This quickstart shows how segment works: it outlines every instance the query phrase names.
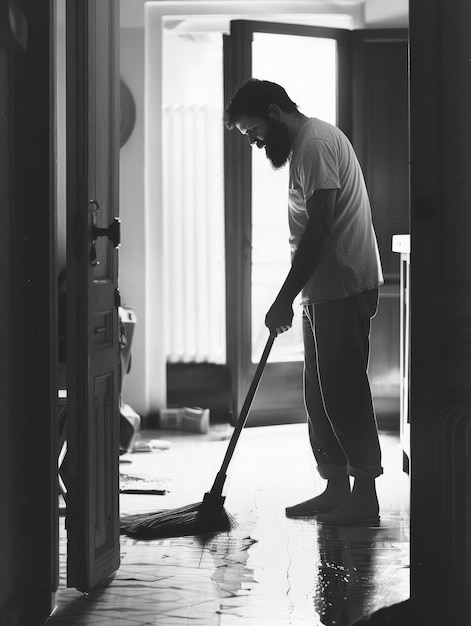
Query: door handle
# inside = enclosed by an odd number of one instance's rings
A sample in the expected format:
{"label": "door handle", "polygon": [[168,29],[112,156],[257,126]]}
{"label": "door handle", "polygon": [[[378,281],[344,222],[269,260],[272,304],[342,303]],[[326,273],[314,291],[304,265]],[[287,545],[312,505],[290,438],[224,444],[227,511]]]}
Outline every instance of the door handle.
{"label": "door handle", "polygon": [[97,227],[95,223],[92,224],[92,238],[94,242],[98,237],[102,236],[106,236],[112,243],[114,248],[118,248],[121,242],[121,222],[120,218],[115,217],[112,221],[107,228],[103,228]]}
{"label": "door handle", "polygon": [[90,251],[90,262],[93,267],[99,265],[97,258],[96,242],[97,238],[103,236],[107,237],[115,249],[118,248],[121,242],[121,220],[117,217],[113,218],[113,221],[109,224],[107,228],[102,228],[97,226],[97,214],[100,209],[100,206],[96,200],[91,200],[90,203],[91,229],[91,233],[92,243]]}

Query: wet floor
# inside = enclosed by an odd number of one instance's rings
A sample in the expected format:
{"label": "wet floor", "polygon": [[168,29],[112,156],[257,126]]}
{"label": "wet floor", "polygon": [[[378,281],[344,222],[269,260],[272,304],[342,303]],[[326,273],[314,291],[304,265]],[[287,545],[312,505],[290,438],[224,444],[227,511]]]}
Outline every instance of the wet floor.
{"label": "wet floor", "polygon": [[[378,528],[322,526],[313,519],[286,519],[284,507],[309,497],[322,489],[324,483],[313,470],[303,424],[282,426],[251,428],[244,431],[228,473],[226,506],[236,520],[235,528],[210,538],[190,537],[142,541],[123,536],[121,540],[121,567],[107,585],[85,597],[76,590],[65,588],[65,531],[61,529],[61,584],[57,594],[57,609],[49,624],[64,626],[75,624],[157,626],[253,626],[349,626],[356,620],[381,608],[407,599],[409,595],[409,545],[408,478],[402,471],[402,458],[397,435],[381,432],[385,472],[377,484],[381,510],[381,524]],[[219,428],[204,436],[155,431],[143,433],[143,439],[171,442],[168,450],[126,455],[121,466],[122,480],[137,483],[143,476],[147,485],[167,491],[165,496],[121,495],[122,513],[174,507],[200,500],[211,485],[227,445],[226,434]]]}

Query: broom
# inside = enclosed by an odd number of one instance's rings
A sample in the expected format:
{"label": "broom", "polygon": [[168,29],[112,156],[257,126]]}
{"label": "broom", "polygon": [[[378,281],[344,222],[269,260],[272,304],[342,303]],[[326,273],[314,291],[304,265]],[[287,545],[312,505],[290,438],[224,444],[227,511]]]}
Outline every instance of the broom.
{"label": "broom", "polygon": [[222,494],[228,466],[232,458],[240,434],[245,425],[256,392],[277,332],[271,331],[238,418],[220,469],[210,491],[204,494],[203,501],[173,509],[141,514],[132,514],[121,517],[121,533],[139,539],[149,539],[190,535],[207,534],[213,534],[229,530],[234,524],[234,520],[224,507],[225,498]]}

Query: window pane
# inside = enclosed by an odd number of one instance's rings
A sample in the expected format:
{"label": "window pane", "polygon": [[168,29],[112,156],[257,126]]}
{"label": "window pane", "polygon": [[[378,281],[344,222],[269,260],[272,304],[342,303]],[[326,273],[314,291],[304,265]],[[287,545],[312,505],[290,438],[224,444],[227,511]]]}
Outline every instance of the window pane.
{"label": "window pane", "polygon": [[[277,171],[273,170],[265,155],[265,151],[254,148],[252,152],[252,339],[252,360],[257,363],[266,340],[265,314],[276,296],[290,267],[290,256],[287,206],[288,190],[288,165]],[[284,87],[291,98],[305,115],[321,119],[336,124],[337,94],[336,86],[337,70],[337,42],[331,39],[289,35],[254,33],[252,49],[252,75],[256,78],[277,82]],[[295,313],[292,329],[278,337],[269,359],[275,362],[301,360],[303,355],[302,344],[301,311],[298,298],[294,305]]]}

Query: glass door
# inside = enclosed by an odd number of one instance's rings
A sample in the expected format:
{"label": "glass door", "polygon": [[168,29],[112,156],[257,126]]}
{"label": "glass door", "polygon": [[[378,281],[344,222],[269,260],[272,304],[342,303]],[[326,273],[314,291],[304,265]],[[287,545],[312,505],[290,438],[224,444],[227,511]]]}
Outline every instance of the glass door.
{"label": "glass door", "polygon": [[[251,271],[251,333],[252,361],[256,362],[262,352],[266,333],[264,319],[266,312],[273,301],[290,266],[290,253],[288,243],[287,214],[288,166],[276,171],[271,168],[263,150],[253,149],[252,154],[252,225],[251,234],[252,248]],[[337,87],[336,83],[337,43],[335,39],[327,38],[255,32],[253,36],[252,51],[252,73],[254,77],[273,81],[281,84],[304,114],[337,124]],[[278,337],[270,357],[271,362],[299,361],[303,359],[300,298],[295,303],[295,316],[292,329]],[[299,59],[306,59],[307,63],[300,63]],[[309,75],[305,75],[307,66]]]}
{"label": "glass door", "polygon": [[[287,206],[288,186],[288,166],[276,171],[272,169],[263,151],[251,149],[246,139],[233,131],[226,133],[225,153],[227,280],[228,289],[227,304],[228,361],[235,376],[235,406],[240,407],[255,367],[263,350],[268,332],[264,324],[265,315],[289,270],[290,258]],[[347,49],[349,32],[333,29],[258,22],[237,21],[231,23],[231,35],[225,38],[225,103],[240,84],[251,77],[274,81],[282,85],[304,114],[336,124],[349,131],[348,109],[344,93],[348,93]],[[295,313],[292,329],[276,339],[252,412],[250,423],[286,423],[305,420],[302,387],[302,361],[303,357],[301,311],[298,298],[294,305]]]}

